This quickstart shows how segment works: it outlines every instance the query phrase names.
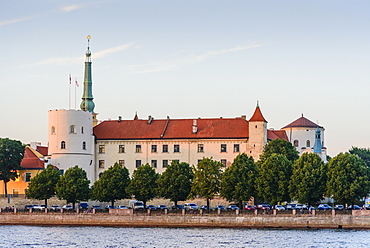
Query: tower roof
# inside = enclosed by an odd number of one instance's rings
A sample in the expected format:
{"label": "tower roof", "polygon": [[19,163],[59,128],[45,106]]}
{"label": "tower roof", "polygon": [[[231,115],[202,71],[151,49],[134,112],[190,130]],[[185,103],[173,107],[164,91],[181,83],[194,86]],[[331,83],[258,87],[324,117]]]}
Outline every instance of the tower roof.
{"label": "tower roof", "polygon": [[265,118],[263,116],[258,103],[257,101],[257,105],[255,111],[253,115],[250,119],[249,121],[258,121],[267,122]]}
{"label": "tower roof", "polygon": [[322,126],[320,126],[317,124],[304,117],[302,113],[302,116],[296,120],[289,124],[283,127],[282,129],[287,128],[296,127],[313,128],[318,128],[316,127],[322,128]]}

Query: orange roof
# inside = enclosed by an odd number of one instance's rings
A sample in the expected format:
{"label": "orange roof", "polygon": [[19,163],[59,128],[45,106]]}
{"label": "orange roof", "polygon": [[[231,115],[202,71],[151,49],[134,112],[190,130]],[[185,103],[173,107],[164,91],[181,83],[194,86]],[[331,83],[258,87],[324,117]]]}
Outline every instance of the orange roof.
{"label": "orange roof", "polygon": [[267,130],[267,138],[268,140],[283,139],[287,141],[289,141],[286,133],[285,130]]}
{"label": "orange roof", "polygon": [[22,160],[20,165],[24,168],[27,169],[44,169],[44,161],[39,160],[42,156],[42,154],[41,154],[32,148],[28,146],[26,146],[25,149],[24,156]]}
{"label": "orange roof", "polygon": [[322,127],[309,120],[302,115],[301,117],[289,124],[283,127],[282,129],[286,128],[295,127],[303,127],[318,128],[316,127],[322,128]]}
{"label": "orange roof", "polygon": [[46,156],[48,155],[48,147],[42,146],[37,146],[36,152],[37,151],[43,155]]}
{"label": "orange roof", "polygon": [[[97,139],[126,139],[124,140],[133,139],[194,139],[233,138],[249,138],[248,121],[241,118],[229,118],[207,119],[198,119],[173,119],[152,120],[150,124],[149,124],[148,120],[138,120],[105,121],[94,127],[94,134]],[[197,132],[192,134],[193,121],[197,121]]]}
{"label": "orange roof", "polygon": [[257,106],[253,115],[250,119],[249,121],[260,121],[267,122],[265,118],[264,118],[260,109],[259,106]]}

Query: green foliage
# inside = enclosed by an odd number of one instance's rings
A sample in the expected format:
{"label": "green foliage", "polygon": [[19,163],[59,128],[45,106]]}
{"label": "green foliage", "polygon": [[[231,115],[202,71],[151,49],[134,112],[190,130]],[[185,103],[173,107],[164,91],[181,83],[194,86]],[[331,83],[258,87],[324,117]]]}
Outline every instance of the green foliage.
{"label": "green foliage", "polygon": [[203,160],[198,163],[197,168],[193,167],[194,174],[194,178],[192,187],[189,196],[192,197],[197,197],[197,196],[205,198],[207,201],[207,205],[209,208],[209,200],[213,198],[215,194],[219,192],[220,188],[221,178],[221,169],[222,165],[221,163],[210,158],[203,158]]}
{"label": "green foliage", "polygon": [[146,202],[152,199],[156,196],[157,186],[157,180],[159,176],[153,168],[148,164],[138,167],[133,173],[133,175],[130,183],[127,189],[127,191],[130,195],[134,195],[136,199],[143,202],[145,207],[146,206]]}
{"label": "green foliage", "polygon": [[72,203],[74,208],[76,202],[87,201],[90,197],[91,190],[89,186],[90,182],[87,178],[86,172],[81,168],[80,169],[77,165],[68,169],[65,174],[61,176],[59,181],[56,186],[56,192],[58,199],[62,199],[67,201],[67,203]]}
{"label": "green foliage", "polygon": [[130,182],[129,172],[127,168],[123,168],[120,164],[116,163],[110,167],[102,173],[100,178],[96,181],[92,187],[92,200],[95,200],[103,202],[111,202],[111,205],[114,206],[114,202],[117,200],[128,198],[129,196],[126,191],[127,188]]}
{"label": "green foliage", "polygon": [[290,201],[288,187],[290,179],[292,168],[291,162],[284,155],[280,154],[273,154],[264,161],[260,166],[257,181],[257,188],[258,196],[266,202],[270,202],[271,205],[274,205],[280,202],[286,201]]}
{"label": "green foliage", "polygon": [[7,184],[10,180],[14,180],[19,177],[17,170],[24,169],[20,165],[24,155],[24,150],[25,148],[20,141],[13,140],[6,138],[0,138],[0,180],[4,180],[5,190],[5,195],[7,195]]}
{"label": "green foliage", "polygon": [[298,152],[291,143],[283,139],[277,139],[270,141],[264,148],[263,152],[260,157],[259,164],[263,164],[273,153],[285,155],[286,158],[293,163],[295,160],[299,158],[299,154]]}
{"label": "green foliage", "polygon": [[241,207],[243,201],[248,201],[251,197],[256,196],[256,189],[255,187],[257,175],[257,168],[252,157],[248,157],[244,152],[235,158],[233,164],[225,170],[221,178],[221,184],[220,195],[225,198],[229,201],[238,201],[240,206]]}
{"label": "green foliage", "polygon": [[291,198],[297,200],[298,202],[307,204],[310,206],[315,203],[322,199],[326,189],[326,166],[319,156],[313,153],[304,153],[300,158],[295,161],[292,168],[292,174],[290,183],[289,188]]}
{"label": "green foliage", "polygon": [[328,164],[327,183],[327,196],[331,196],[337,201],[342,204],[348,203],[352,204],[361,198],[366,196],[370,190],[370,184],[369,180],[370,172],[365,162],[356,155],[348,153],[341,153],[336,156],[330,160]]}
{"label": "green foliage", "polygon": [[162,174],[159,178],[157,182],[158,186],[158,195],[167,199],[169,199],[175,203],[175,206],[177,206],[177,202],[186,200],[190,192],[194,175],[191,168],[188,163],[183,162],[179,163],[178,161],[173,161]]}
{"label": "green foliage", "polygon": [[28,188],[26,192],[27,199],[28,198],[40,200],[45,200],[45,204],[47,207],[47,199],[48,199],[55,195],[55,191],[56,185],[60,178],[60,174],[59,170],[54,169],[53,165],[48,165],[47,168],[38,173],[35,177],[31,178],[31,182],[28,184]]}
{"label": "green foliage", "polygon": [[350,154],[354,154],[361,158],[366,163],[369,168],[370,166],[370,148],[364,148],[352,147],[349,151]]}

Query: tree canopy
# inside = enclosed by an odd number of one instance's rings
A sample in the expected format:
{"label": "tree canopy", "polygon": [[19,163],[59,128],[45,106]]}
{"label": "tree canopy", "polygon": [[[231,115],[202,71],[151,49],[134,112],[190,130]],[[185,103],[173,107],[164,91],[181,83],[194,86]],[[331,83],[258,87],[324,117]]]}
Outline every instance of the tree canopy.
{"label": "tree canopy", "polygon": [[24,155],[24,150],[25,148],[23,144],[19,141],[6,138],[0,138],[0,180],[4,180],[5,196],[7,196],[7,184],[10,180],[14,180],[19,177],[18,170],[21,170],[22,168],[20,165]]}
{"label": "tree canopy", "polygon": [[47,207],[47,200],[55,195],[56,193],[55,194],[56,185],[60,178],[60,171],[54,168],[53,165],[48,165],[46,169],[43,170],[33,177],[28,185],[28,188],[26,192],[26,195],[28,198],[40,200],[45,200],[45,204]]}
{"label": "tree canopy", "polygon": [[132,178],[130,183],[127,189],[127,191],[130,195],[134,195],[136,199],[143,202],[145,207],[146,206],[146,202],[152,199],[156,196],[157,184],[157,180],[159,176],[153,168],[148,164],[138,167],[133,173]]}
{"label": "tree canopy", "polygon": [[366,163],[369,168],[370,166],[370,148],[364,148],[352,147],[349,151],[349,153],[354,154],[361,158]]}
{"label": "tree canopy", "polygon": [[186,200],[190,192],[194,175],[191,168],[188,163],[183,162],[179,163],[178,161],[172,161],[172,162],[163,173],[159,177],[158,182],[157,180],[158,186],[158,196],[163,197],[170,200],[174,202],[175,206],[177,206],[177,202]]}
{"label": "tree canopy", "polygon": [[262,200],[266,202],[270,202],[270,204],[274,205],[280,202],[286,201],[290,202],[288,187],[290,179],[292,167],[291,162],[283,155],[274,153],[269,157],[260,165],[258,169],[257,188],[258,195]]}
{"label": "tree canopy", "polygon": [[300,158],[296,160],[292,167],[292,174],[290,183],[289,188],[291,198],[301,203],[307,204],[310,206],[315,203],[322,199],[326,189],[326,166],[319,156],[313,153],[304,153]]}
{"label": "tree canopy", "polygon": [[283,139],[275,139],[266,144],[264,148],[263,152],[260,157],[259,162],[261,164],[265,162],[273,153],[285,155],[285,156],[289,161],[293,162],[297,159],[299,158],[299,153],[291,143]]}
{"label": "tree canopy", "polygon": [[72,167],[65,171],[65,174],[61,176],[56,186],[56,192],[58,199],[62,199],[67,201],[67,203],[72,203],[74,208],[76,203],[83,201],[87,201],[90,198],[91,190],[89,186],[90,182],[87,178],[86,172],[81,168],[77,166]]}
{"label": "tree canopy", "polygon": [[221,178],[221,184],[220,195],[225,198],[229,201],[235,201],[239,202],[239,207],[242,208],[242,202],[247,201],[251,199],[251,197],[256,196],[256,189],[255,187],[257,175],[257,168],[252,157],[248,157],[245,153],[241,153],[234,160],[232,165],[226,169]]}
{"label": "tree canopy", "polygon": [[369,179],[370,173],[369,168],[364,161],[357,156],[353,154],[347,153],[341,153],[336,156],[330,160],[328,164],[327,181],[327,189],[326,194],[328,197],[331,196],[337,201],[342,204],[348,203],[352,204],[361,198],[366,196],[370,190],[370,183]]}
{"label": "tree canopy", "polygon": [[193,167],[194,175],[193,183],[189,197],[197,197],[197,196],[205,198],[207,201],[207,206],[209,210],[209,200],[214,198],[215,194],[219,192],[220,188],[221,178],[221,171],[222,163],[211,159],[212,158],[204,158],[198,163],[197,167]]}
{"label": "tree canopy", "polygon": [[101,174],[100,178],[96,181],[92,187],[92,200],[97,200],[103,202],[111,202],[111,205],[114,206],[114,202],[117,200],[128,198],[129,196],[126,190],[130,182],[129,172],[127,168],[123,167],[120,164],[116,163],[110,167]]}

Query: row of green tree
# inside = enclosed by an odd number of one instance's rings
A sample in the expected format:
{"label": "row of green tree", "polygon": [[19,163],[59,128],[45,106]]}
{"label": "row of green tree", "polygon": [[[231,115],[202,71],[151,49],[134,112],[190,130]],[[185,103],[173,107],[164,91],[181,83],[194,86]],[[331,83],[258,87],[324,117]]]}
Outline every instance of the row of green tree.
{"label": "row of green tree", "polygon": [[69,169],[61,177],[58,171],[49,166],[32,179],[27,190],[27,197],[45,201],[55,195],[71,204],[89,199],[104,202],[110,202],[113,206],[115,201],[132,197],[145,203],[156,197],[161,197],[169,199],[175,203],[191,198],[199,197],[206,198],[208,207],[215,195],[220,195],[231,202],[238,202],[240,206],[253,197],[261,201],[275,204],[294,200],[311,205],[326,197],[332,197],[339,203],[348,203],[352,204],[370,192],[370,169],[364,161],[358,154],[342,153],[331,159],[328,163],[324,163],[318,155],[311,153],[306,153],[299,157],[298,153],[291,143],[284,140],[280,139],[269,142],[266,146],[259,160],[255,163],[252,157],[249,157],[244,153],[237,156],[231,166],[223,172],[221,163],[210,158],[205,158],[192,168],[188,163],[173,161],[160,176],[149,164],[138,167],[130,178],[127,168],[123,168],[117,163],[102,173],[100,177],[90,189],[90,182],[86,176],[86,172],[77,166]]}

